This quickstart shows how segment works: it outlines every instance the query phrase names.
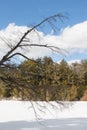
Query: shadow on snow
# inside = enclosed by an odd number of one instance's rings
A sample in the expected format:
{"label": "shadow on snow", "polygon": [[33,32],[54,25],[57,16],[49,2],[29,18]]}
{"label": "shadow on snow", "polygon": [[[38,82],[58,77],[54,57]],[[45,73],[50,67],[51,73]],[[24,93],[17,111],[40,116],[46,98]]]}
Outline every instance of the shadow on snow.
{"label": "shadow on snow", "polygon": [[63,119],[50,119],[42,121],[35,122],[21,121],[4,122],[1,122],[0,125],[0,130],[75,130],[79,129],[80,130],[87,129],[87,118],[68,118]]}

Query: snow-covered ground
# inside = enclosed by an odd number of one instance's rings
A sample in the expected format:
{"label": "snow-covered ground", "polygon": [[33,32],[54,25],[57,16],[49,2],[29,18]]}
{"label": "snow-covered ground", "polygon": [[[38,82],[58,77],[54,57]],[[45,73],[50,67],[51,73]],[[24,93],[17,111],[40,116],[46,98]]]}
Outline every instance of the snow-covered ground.
{"label": "snow-covered ground", "polygon": [[86,130],[87,128],[87,102],[83,102],[81,101],[77,102],[73,102],[69,103],[65,102],[65,106],[64,107],[59,105],[54,102],[47,103],[45,102],[32,102],[24,101],[26,102],[18,101],[0,101],[0,130],[78,130],[76,129],[82,130]]}

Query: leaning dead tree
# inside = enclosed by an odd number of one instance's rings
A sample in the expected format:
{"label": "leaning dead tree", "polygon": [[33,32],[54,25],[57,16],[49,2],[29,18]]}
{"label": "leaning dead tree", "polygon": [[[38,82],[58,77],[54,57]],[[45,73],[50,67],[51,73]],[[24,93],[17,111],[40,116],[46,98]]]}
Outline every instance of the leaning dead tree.
{"label": "leaning dead tree", "polygon": [[20,48],[22,48],[22,51],[23,49],[23,47],[29,48],[27,47],[32,47],[37,46],[35,47],[39,47],[43,48],[41,47],[47,48],[55,52],[60,53],[61,53],[62,50],[59,50],[61,49],[55,46],[51,46],[45,43],[43,44],[34,44],[30,43],[29,38],[27,37],[31,32],[36,30],[43,24],[48,22],[52,27],[53,27],[53,26],[52,22],[55,21],[55,23],[57,19],[58,19],[62,20],[64,17],[64,16],[60,14],[56,14],[56,15],[51,16],[43,20],[38,24],[37,24],[31,28],[26,31],[21,37],[18,42],[17,40],[15,44],[16,45],[12,45],[12,43],[7,43],[8,41],[5,43],[8,44],[9,48],[9,51],[4,55],[0,61],[0,66],[5,66],[6,68],[6,62],[13,58],[13,57],[17,56],[21,56],[25,58],[25,59],[29,59],[30,61],[30,58],[23,54],[23,51],[21,52],[19,53],[17,50]]}
{"label": "leaning dead tree", "polygon": [[[15,57],[19,57],[20,56],[28,60],[33,60],[31,59],[27,56],[23,53],[25,52],[23,52],[26,47],[28,49],[26,50],[31,49],[33,49],[30,47],[35,47],[46,48],[52,51],[57,53],[61,53],[62,51],[59,47],[47,44],[48,43],[40,43],[36,44],[32,43],[31,42],[28,36],[29,36],[29,33],[30,35],[33,31],[37,33],[37,32],[36,29],[37,31],[39,27],[45,23],[48,23],[52,26],[50,27],[54,27],[53,22],[56,22],[57,18],[58,19],[62,21],[65,16],[64,16],[62,14],[58,14],[51,16],[47,18],[46,18],[39,23],[34,26],[31,28],[27,29],[27,31],[22,34],[15,43],[16,44],[11,43],[11,40],[9,44],[9,39],[7,39],[7,40],[8,41],[2,39],[4,42],[6,41],[6,44],[8,47],[8,53],[7,51],[5,55],[4,53],[4,55],[0,60],[0,68],[11,68],[12,70],[12,67],[15,68],[17,67],[10,64],[8,64],[10,60],[11,60]],[[25,87],[30,89],[30,90],[34,90],[32,91],[37,94],[35,95],[38,97],[40,97],[39,93],[33,88],[36,87],[31,85],[30,87],[27,83],[26,85],[26,80],[22,79],[19,77],[14,77],[16,76],[12,77],[14,76],[10,73],[10,75],[8,71],[7,75],[5,72],[4,74],[4,78],[2,74],[0,76],[0,80],[4,81],[7,85],[7,86],[11,88],[17,86],[21,86],[20,88],[16,88],[20,90],[18,91],[20,91],[24,90],[21,88]],[[30,91],[29,95],[30,94],[32,95],[31,91]],[[19,51],[20,48],[22,51]],[[39,38],[39,35],[37,34],[38,36]],[[9,69],[8,70],[9,72]]]}

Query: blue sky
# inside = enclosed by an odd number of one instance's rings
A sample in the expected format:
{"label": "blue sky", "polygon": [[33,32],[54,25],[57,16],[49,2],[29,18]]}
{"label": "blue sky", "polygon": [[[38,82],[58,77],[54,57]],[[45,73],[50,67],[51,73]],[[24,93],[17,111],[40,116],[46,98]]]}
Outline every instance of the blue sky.
{"label": "blue sky", "polygon": [[[8,25],[12,23],[15,23],[15,25],[20,26],[30,26],[38,23],[45,18],[51,15],[58,13],[58,12],[68,16],[68,19],[63,22],[64,23],[59,24],[59,28],[67,29],[65,28],[69,27],[68,31],[69,30],[75,28],[74,26],[79,24],[82,23],[81,25],[81,29],[80,30],[82,29],[82,25],[83,25],[86,20],[87,22],[87,0],[0,0],[0,30],[6,29]],[[72,60],[87,59],[86,53],[87,47],[85,44],[87,43],[84,43],[85,47],[82,47],[85,49],[78,52],[77,48],[76,49],[77,51],[73,51],[73,53],[72,53],[68,56],[67,57],[59,55],[57,56],[58,55],[51,56],[56,60],[54,61],[60,60],[63,58],[65,58],[67,60]],[[87,31],[85,30],[84,30],[83,33]],[[48,34],[49,32],[47,28]],[[85,38],[87,36],[86,34]],[[80,24],[79,27],[80,29]],[[86,24],[85,25],[86,27]],[[62,33],[63,35],[63,32]],[[64,34],[65,36],[65,33]],[[83,45],[83,42],[82,43]]]}
{"label": "blue sky", "polygon": [[13,23],[13,22],[17,24],[18,25],[25,25],[37,23],[45,17],[47,17],[58,12],[65,14],[67,13],[69,17],[69,21],[66,22],[65,26],[69,25],[73,25],[77,23],[81,22],[87,19],[87,0],[55,0],[0,0],[0,28],[6,27],[9,23]]}

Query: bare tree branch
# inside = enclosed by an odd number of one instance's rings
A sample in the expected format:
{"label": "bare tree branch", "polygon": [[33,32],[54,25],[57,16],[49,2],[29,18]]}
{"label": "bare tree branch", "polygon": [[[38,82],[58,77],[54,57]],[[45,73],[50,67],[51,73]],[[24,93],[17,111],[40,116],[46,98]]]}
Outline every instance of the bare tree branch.
{"label": "bare tree branch", "polygon": [[30,42],[30,40],[26,38],[27,35],[36,29],[41,25],[46,22],[54,20],[56,20],[56,18],[62,19],[63,17],[64,19],[64,16],[60,14],[56,14],[54,15],[49,17],[44,19],[45,20],[43,20],[38,24],[37,24],[30,29],[25,32],[24,34],[16,44],[15,46],[12,46],[12,44],[9,45],[10,49],[2,58],[0,61],[0,66],[4,64],[3,63],[7,61],[11,58],[16,55],[20,55],[27,59],[30,59],[23,54],[19,53],[15,53],[15,49],[16,51],[19,47],[20,48],[24,46],[27,46],[31,47],[32,46],[45,47],[52,50],[53,51],[55,51],[59,53],[59,51],[60,49],[56,47],[52,46],[48,46],[47,44],[39,45],[41,44],[21,44],[24,42]]}

